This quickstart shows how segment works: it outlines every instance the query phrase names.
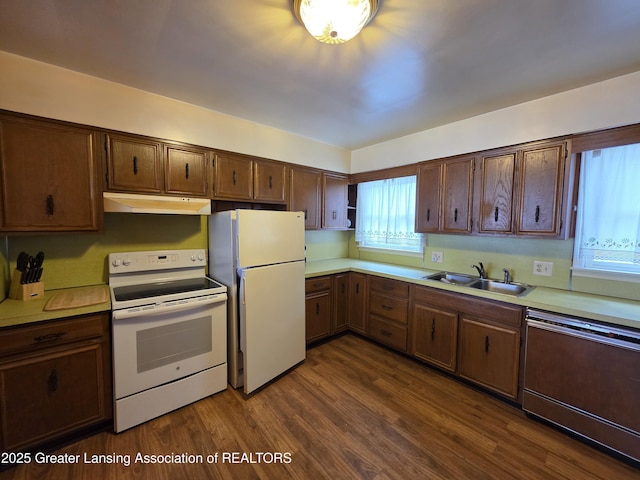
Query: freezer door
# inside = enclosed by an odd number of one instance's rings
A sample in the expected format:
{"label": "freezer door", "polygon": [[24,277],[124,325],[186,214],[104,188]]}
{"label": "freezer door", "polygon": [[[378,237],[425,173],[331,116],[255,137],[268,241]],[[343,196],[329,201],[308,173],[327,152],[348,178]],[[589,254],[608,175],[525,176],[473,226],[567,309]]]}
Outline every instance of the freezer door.
{"label": "freezer door", "polygon": [[244,392],[249,394],[271,380],[305,359],[305,304],[304,281],[304,261],[246,269],[240,271],[240,341],[244,366]]}
{"label": "freezer door", "polygon": [[236,227],[237,242],[238,268],[266,265],[285,262],[304,260],[304,214],[300,212],[289,212],[258,210],[237,210]]}

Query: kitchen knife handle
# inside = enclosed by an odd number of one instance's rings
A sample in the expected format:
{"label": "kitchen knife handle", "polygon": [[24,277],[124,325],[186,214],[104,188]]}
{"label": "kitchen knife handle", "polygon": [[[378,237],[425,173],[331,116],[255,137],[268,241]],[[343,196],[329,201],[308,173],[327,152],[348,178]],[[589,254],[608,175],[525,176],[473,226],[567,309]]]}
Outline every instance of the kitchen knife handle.
{"label": "kitchen knife handle", "polygon": [[52,195],[48,195],[46,199],[46,205],[47,215],[50,216],[54,215],[54,199]]}
{"label": "kitchen knife handle", "polygon": [[189,178],[189,163],[186,163],[185,166],[185,176],[188,181]]}
{"label": "kitchen knife handle", "polygon": [[133,171],[134,175],[137,175],[138,173],[138,167],[137,156],[133,156]]}

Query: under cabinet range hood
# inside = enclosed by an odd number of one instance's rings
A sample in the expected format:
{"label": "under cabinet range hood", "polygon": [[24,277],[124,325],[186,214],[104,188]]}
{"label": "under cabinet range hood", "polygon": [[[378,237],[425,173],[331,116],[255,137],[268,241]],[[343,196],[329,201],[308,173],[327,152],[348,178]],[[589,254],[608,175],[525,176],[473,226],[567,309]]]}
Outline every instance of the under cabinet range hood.
{"label": "under cabinet range hood", "polygon": [[211,199],[202,198],[161,196],[155,195],[132,194],[112,192],[103,192],[104,212],[139,213],[168,214],[191,215],[211,215]]}

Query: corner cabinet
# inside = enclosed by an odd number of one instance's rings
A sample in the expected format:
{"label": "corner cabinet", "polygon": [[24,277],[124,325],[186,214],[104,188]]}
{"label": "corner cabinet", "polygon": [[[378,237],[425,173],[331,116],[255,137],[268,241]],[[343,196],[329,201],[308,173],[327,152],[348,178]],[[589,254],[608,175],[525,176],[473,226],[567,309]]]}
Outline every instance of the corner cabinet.
{"label": "corner cabinet", "polygon": [[472,228],[471,213],[472,201],[474,157],[464,157],[438,161],[427,162],[419,168],[417,181],[416,210],[416,231],[427,233],[470,233]]}
{"label": "corner cabinet", "polygon": [[103,313],[9,328],[0,330],[0,447],[2,451],[16,451],[30,449],[94,426],[106,424],[112,416],[111,355],[108,313]]}
{"label": "corner cabinet", "polygon": [[0,214],[0,232],[55,232],[98,231],[102,225],[102,214],[98,171],[99,133],[90,129],[60,122],[37,120],[29,117],[0,114],[0,191],[2,208]]}

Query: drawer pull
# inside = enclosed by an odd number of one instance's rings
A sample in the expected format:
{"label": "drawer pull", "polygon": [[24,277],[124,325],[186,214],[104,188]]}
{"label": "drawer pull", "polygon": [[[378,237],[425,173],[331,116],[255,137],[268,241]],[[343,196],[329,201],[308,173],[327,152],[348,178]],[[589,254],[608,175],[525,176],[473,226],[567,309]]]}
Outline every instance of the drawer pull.
{"label": "drawer pull", "polygon": [[55,332],[57,333],[52,333],[40,336],[34,337],[34,341],[35,343],[39,343],[49,341],[54,341],[59,339],[63,337],[68,333],[66,332]]}
{"label": "drawer pull", "polygon": [[316,303],[316,315],[319,315],[320,311],[320,307],[319,303]]}
{"label": "drawer pull", "polygon": [[271,174],[269,177],[269,189],[273,189],[273,177]]}
{"label": "drawer pull", "polygon": [[189,163],[185,163],[185,177],[188,181],[189,177]]}
{"label": "drawer pull", "polygon": [[48,392],[51,393],[57,391],[58,387],[58,381],[57,372],[54,368],[51,372],[47,382],[48,388]]}
{"label": "drawer pull", "polygon": [[394,286],[389,284],[384,284],[382,287],[382,289],[386,291],[390,291],[394,290]]}
{"label": "drawer pull", "polygon": [[138,174],[138,161],[137,156],[133,156],[133,174],[136,175]]}
{"label": "drawer pull", "polygon": [[391,332],[387,330],[381,330],[380,332],[383,336],[390,337],[392,336],[392,332]]}
{"label": "drawer pull", "polygon": [[389,311],[393,310],[393,307],[387,305],[383,305],[380,307],[384,310]]}
{"label": "drawer pull", "polygon": [[314,287],[319,288],[323,286],[323,283],[321,282],[315,282],[313,285]]}
{"label": "drawer pull", "polygon": [[488,353],[489,351],[489,346],[490,346],[488,334],[485,338],[485,353]]}
{"label": "drawer pull", "polygon": [[433,318],[432,317],[431,334],[431,339],[434,340],[436,327],[435,323],[435,319]]}

